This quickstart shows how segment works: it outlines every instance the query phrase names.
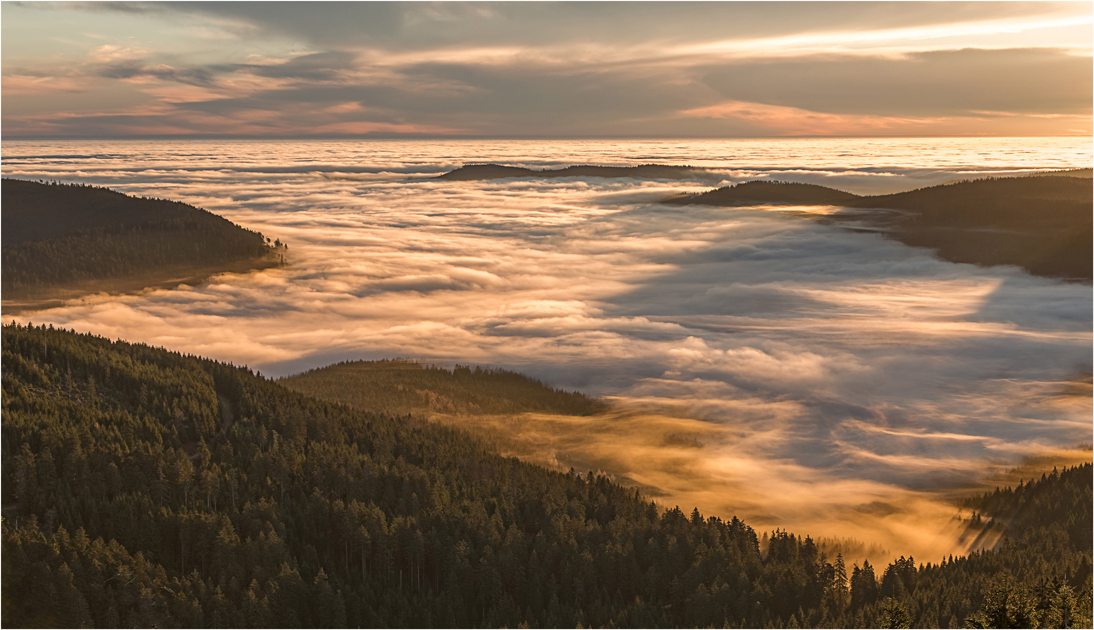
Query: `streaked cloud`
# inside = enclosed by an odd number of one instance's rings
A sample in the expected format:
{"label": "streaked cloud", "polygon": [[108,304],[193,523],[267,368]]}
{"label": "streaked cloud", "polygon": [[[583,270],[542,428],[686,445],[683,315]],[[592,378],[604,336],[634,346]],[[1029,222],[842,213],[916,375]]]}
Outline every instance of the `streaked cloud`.
{"label": "streaked cloud", "polygon": [[[1079,3],[518,3],[207,3],[3,4],[5,104],[2,129],[9,137],[43,135],[243,134],[261,136],[391,134],[529,136],[733,137],[796,135],[1062,135],[1091,133],[1092,74],[1090,5]],[[231,132],[218,119],[232,119]]]}

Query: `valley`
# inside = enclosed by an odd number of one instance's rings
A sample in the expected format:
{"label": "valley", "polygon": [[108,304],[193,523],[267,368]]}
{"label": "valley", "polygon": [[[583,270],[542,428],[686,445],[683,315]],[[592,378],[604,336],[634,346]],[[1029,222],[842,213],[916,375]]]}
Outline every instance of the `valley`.
{"label": "valley", "polygon": [[[5,569],[24,576],[5,589],[5,613],[25,625],[273,625],[413,625],[844,626],[1055,623],[1088,615],[1084,507],[1089,501],[1089,284],[1036,276],[1012,266],[955,264],[926,249],[896,242],[875,219],[921,212],[927,201],[881,212],[838,185],[874,176],[831,170],[836,186],[769,183],[742,174],[732,205],[665,203],[680,190],[699,197],[732,168],[706,160],[684,179],[622,167],[576,175],[553,162],[532,168],[570,175],[437,180],[443,155],[424,167],[367,162],[293,171],[271,157],[290,150],[271,144],[270,163],[253,164],[255,144],[182,145],[168,155],[152,144],[99,176],[129,197],[174,198],[293,244],[268,250],[290,261],[247,274],[252,257],[202,268],[180,264],[172,282],[161,265],[127,288],[116,278],[86,277],[72,299],[26,304],[4,329]],[[990,212],[956,221],[947,209],[936,222],[947,227],[1003,229]],[[247,166],[229,177],[207,169],[202,150]],[[953,184],[934,205],[968,208]],[[170,179],[141,169],[172,163]],[[1058,175],[1044,173],[1044,190],[1059,189]],[[912,180],[914,170],[895,170],[885,177]],[[40,591],[65,605],[43,606]],[[391,144],[408,154],[423,145]]]}

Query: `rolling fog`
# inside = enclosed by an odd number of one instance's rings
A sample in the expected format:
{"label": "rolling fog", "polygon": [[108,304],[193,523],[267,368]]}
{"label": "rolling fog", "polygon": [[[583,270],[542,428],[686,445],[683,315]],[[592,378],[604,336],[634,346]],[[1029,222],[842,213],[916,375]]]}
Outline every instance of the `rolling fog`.
{"label": "rolling fog", "polygon": [[[202,286],[153,291],[137,296],[93,296],[61,308],[14,317],[208,356],[279,376],[347,359],[406,357],[447,365],[462,363],[504,367],[618,402],[615,412],[600,418],[521,417],[481,421],[510,434],[514,451],[531,460],[564,467],[601,468],[665,503],[820,537],[854,538],[927,561],[966,550],[950,499],[1038,456],[1044,464],[1090,461],[1092,287],[1037,278],[1015,268],[981,268],[936,260],[928,251],[810,221],[802,215],[830,212],[829,208],[659,206],[666,195],[761,177],[819,183],[859,193],[893,192],[976,175],[1090,166],[1089,141],[1060,139],[677,142],[99,142],[5,142],[4,176],[84,182],[193,203],[289,244],[287,267],[244,275],[223,275]],[[489,161],[542,168],[577,163],[685,163],[710,169],[685,182],[565,178],[453,182],[426,179],[462,164]]]}

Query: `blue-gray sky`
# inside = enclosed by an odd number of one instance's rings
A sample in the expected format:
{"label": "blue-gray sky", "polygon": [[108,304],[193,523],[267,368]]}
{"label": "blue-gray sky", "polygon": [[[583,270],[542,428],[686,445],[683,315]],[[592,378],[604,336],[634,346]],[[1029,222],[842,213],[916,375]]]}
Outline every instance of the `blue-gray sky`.
{"label": "blue-gray sky", "polygon": [[1091,135],[1092,91],[1092,3],[924,3],[350,3],[2,3],[3,137],[48,136],[245,135],[249,136],[446,135],[518,137],[688,137],[1016,135]]}

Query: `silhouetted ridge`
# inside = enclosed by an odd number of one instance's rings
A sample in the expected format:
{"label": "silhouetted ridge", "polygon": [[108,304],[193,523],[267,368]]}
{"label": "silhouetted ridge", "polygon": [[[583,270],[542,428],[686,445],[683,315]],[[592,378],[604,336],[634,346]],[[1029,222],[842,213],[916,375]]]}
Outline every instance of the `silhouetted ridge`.
{"label": "silhouetted ridge", "polygon": [[345,362],[280,379],[279,383],[293,390],[325,400],[349,404],[357,408],[396,415],[429,413],[497,414],[537,412],[577,415],[588,415],[604,409],[604,404],[581,394],[548,387],[539,381],[511,371],[458,365],[452,370],[406,361],[381,360]]}
{"label": "silhouetted ridge", "polygon": [[1066,533],[1067,539],[1075,548],[1091,550],[1094,527],[1094,505],[1092,499],[1094,484],[1094,468],[1088,463],[1073,468],[1041,474],[1041,477],[1022,482],[1015,488],[997,488],[992,492],[968,498],[962,506],[978,511],[980,518],[991,518],[1004,528],[1010,538],[1020,538],[1028,531],[1055,525],[1060,527]]}
{"label": "silhouetted ridge", "polygon": [[800,205],[844,205],[860,198],[853,194],[822,186],[812,184],[770,181],[750,181],[699,194],[672,198],[669,202],[677,204],[727,205],[739,205],[761,203],[780,203]]}
{"label": "silhouetted ridge", "polygon": [[437,179],[464,181],[471,180],[484,180],[515,177],[528,177],[533,176],[538,172],[531,169],[494,164],[481,164],[464,166],[438,176]]}
{"label": "silhouetted ridge", "polygon": [[1045,177],[1064,176],[1090,179],[1094,178],[1094,168],[1081,168],[1077,169],[1057,170],[1032,173],[1023,176],[1027,177]]}
{"label": "silhouetted ridge", "polygon": [[[1067,176],[1039,176],[1035,177],[995,178],[957,182],[890,195],[865,197],[849,205],[904,210],[904,214],[891,214],[880,224],[889,229],[892,236],[909,245],[935,248],[939,256],[949,261],[987,265],[1018,265],[1037,275],[1090,282],[1092,278],[1094,192],[1089,179]],[[833,218],[842,219],[838,212]]]}
{"label": "silhouetted ridge", "polygon": [[830,205],[861,209],[898,210],[903,212],[839,212],[826,216],[826,221],[865,223],[906,244],[934,248],[941,258],[954,262],[988,265],[1015,265],[1041,276],[1088,281],[1092,279],[1092,214],[1094,210],[1094,195],[1090,179],[1083,176],[1089,169],[1052,174],[960,181],[887,195],[860,196],[817,185],[794,183],[753,181],[694,195],[682,195],[664,200],[670,204],[728,206],[773,203],[800,205]]}
{"label": "silhouetted ridge", "polygon": [[[6,300],[20,296],[49,294],[54,289],[75,283],[140,276],[153,284],[165,274],[186,274],[190,269],[209,272],[245,261],[271,259],[276,254],[262,234],[241,227],[217,215],[178,201],[129,196],[109,189],[77,184],[49,184],[5,178],[0,185],[2,197],[3,290]],[[91,293],[99,287],[87,286]]]}
{"label": "silhouetted ridge", "polygon": [[1030,229],[1065,228],[1083,220],[1090,221],[1094,193],[1090,179],[1066,176],[1039,176],[1034,177],[992,178],[959,181],[892,194],[863,197],[849,205],[906,210],[920,214],[919,222],[958,227],[990,227],[1025,230]]}
{"label": "silhouetted ridge", "polygon": [[698,169],[688,166],[680,166],[651,164],[625,167],[582,165],[577,165],[556,169],[538,170],[494,164],[464,166],[439,176],[438,179],[463,181],[474,180],[484,180],[517,177],[555,178],[560,177],[582,177],[664,179],[689,179]]}

